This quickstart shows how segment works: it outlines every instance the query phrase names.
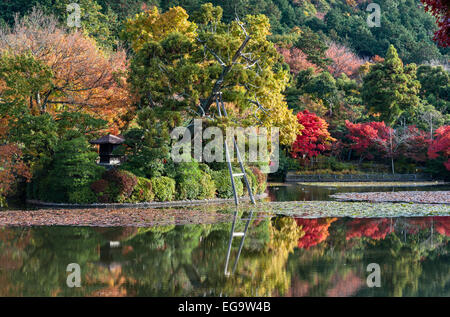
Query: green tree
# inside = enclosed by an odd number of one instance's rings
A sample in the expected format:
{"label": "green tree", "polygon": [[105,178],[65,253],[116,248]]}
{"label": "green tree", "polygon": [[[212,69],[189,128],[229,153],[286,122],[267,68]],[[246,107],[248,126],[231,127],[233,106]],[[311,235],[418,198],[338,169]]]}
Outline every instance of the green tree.
{"label": "green tree", "polygon": [[[140,98],[140,108],[148,108],[148,117],[154,119],[152,123],[155,128],[166,130],[189,120],[193,116],[216,115],[213,102],[217,92],[223,91],[224,101],[235,106],[234,116],[240,119],[247,119],[246,123],[254,124],[260,121],[267,127],[276,126],[280,127],[280,139],[282,143],[288,144],[292,143],[299,128],[292,111],[288,109],[282,93],[287,86],[289,78],[288,72],[281,67],[281,58],[274,46],[267,38],[270,27],[267,17],[262,15],[254,16],[248,15],[245,22],[234,21],[228,24],[221,21],[222,10],[206,4],[193,16],[195,23],[190,21],[186,11],[180,7],[172,8],[162,14],[155,8],[142,13],[126,22],[124,35],[135,51],[135,55],[131,63],[130,84]],[[258,121],[252,116],[245,115],[258,103],[267,110],[258,112]]]}
{"label": "green tree", "polygon": [[404,66],[392,44],[389,48],[384,61],[371,66],[369,73],[363,78],[362,95],[362,99],[372,113],[380,113],[380,119],[390,124],[395,124],[402,115],[410,119],[417,115],[417,112],[420,105],[420,100],[418,96],[420,84],[416,79],[416,65],[412,64]]}

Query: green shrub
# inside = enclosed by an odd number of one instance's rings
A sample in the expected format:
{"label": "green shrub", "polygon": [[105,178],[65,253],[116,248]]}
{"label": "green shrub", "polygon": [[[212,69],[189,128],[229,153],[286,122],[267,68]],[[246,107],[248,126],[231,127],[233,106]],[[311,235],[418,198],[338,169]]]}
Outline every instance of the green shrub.
{"label": "green shrub", "polygon": [[148,179],[142,177],[138,177],[137,184],[134,189],[130,197],[127,201],[130,202],[148,202],[153,201],[154,197],[155,196],[153,191],[152,182]]}
{"label": "green shrub", "polygon": [[[213,171],[211,175],[215,185],[218,197],[223,198],[233,198],[233,191],[231,183],[229,171],[228,169],[217,171]],[[243,183],[237,178],[235,178],[235,185],[238,196],[243,196]],[[238,171],[233,172],[238,174]]]}
{"label": "green shrub", "polygon": [[254,166],[250,167],[250,168],[257,181],[258,185],[257,190],[257,194],[261,194],[264,193],[267,187],[267,174],[262,173],[260,169],[258,167]]}
{"label": "green shrub", "polygon": [[99,179],[101,174],[105,169],[99,166],[94,162],[97,155],[91,148],[85,137],[78,137],[70,140],[61,140],[56,147],[52,160],[47,164],[43,170],[35,180],[37,183],[37,195],[40,200],[51,202],[68,202],[71,194],[89,186],[94,179]]}
{"label": "green shrub", "polygon": [[215,197],[216,188],[210,174],[210,170],[208,166],[204,164],[200,164],[196,162],[190,162],[188,163],[183,163],[177,164],[177,174],[176,178],[177,186],[177,193],[176,198],[181,200],[186,199],[192,200],[197,199],[206,199]]}
{"label": "green shrub", "polygon": [[210,199],[215,197],[216,193],[216,187],[215,183],[212,178],[211,175],[205,172],[202,172],[202,176],[200,180],[200,185],[201,185],[200,189],[200,193],[198,197],[198,199]]}
{"label": "green shrub", "polygon": [[78,189],[68,194],[69,198],[69,203],[82,204],[87,204],[94,203],[97,201],[97,197],[95,193],[88,187],[85,187]]}
{"label": "green shrub", "polygon": [[156,177],[151,179],[151,181],[155,197],[158,201],[169,201],[174,199],[175,191],[175,185],[176,183],[174,179],[168,177],[162,176],[160,177]]}
{"label": "green shrub", "polygon": [[[253,194],[254,195],[258,194],[258,188],[259,186],[258,181],[252,170],[248,167],[245,168],[245,169],[248,181]],[[248,196],[248,191],[245,182],[245,180],[242,176],[242,182],[244,187],[244,191]]]}

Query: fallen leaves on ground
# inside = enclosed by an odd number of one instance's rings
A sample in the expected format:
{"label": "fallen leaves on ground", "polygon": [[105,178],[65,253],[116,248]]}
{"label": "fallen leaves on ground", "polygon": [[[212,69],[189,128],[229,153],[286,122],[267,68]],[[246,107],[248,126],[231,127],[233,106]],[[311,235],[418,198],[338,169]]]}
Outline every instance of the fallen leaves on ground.
{"label": "fallen leaves on ground", "polygon": [[172,209],[122,208],[120,209],[48,209],[30,210],[24,211],[20,210],[4,211],[0,212],[0,225],[5,226],[84,226],[107,227],[123,226],[146,227],[161,225],[204,224],[231,221],[233,215],[213,212],[204,212],[192,209],[186,210]]}

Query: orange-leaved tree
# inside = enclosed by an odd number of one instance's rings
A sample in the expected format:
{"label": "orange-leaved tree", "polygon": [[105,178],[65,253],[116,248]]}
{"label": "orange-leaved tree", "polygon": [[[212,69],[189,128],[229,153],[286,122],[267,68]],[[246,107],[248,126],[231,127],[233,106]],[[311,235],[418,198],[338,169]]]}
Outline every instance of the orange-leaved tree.
{"label": "orange-leaved tree", "polygon": [[[29,62],[34,60],[45,66],[45,76],[39,75],[48,81],[44,84],[35,86],[26,96],[13,93],[15,88],[14,83],[7,82],[11,74],[5,69],[0,80],[0,101],[17,98],[21,99],[25,98],[32,113],[38,114],[46,113],[55,114],[62,111],[79,111],[91,114],[109,121],[110,125],[116,127],[121,125],[119,117],[127,112],[131,103],[129,94],[126,85],[127,59],[124,50],[120,49],[115,52],[106,52],[98,48],[94,40],[78,32],[69,32],[58,26],[55,17],[47,16],[40,10],[34,9],[30,15],[16,20],[12,28],[3,27],[0,31],[0,56],[7,58],[11,66],[9,70],[26,79],[36,75],[29,69]],[[28,58],[27,62],[21,63],[16,59],[22,55]],[[43,71],[42,66],[37,69]]]}

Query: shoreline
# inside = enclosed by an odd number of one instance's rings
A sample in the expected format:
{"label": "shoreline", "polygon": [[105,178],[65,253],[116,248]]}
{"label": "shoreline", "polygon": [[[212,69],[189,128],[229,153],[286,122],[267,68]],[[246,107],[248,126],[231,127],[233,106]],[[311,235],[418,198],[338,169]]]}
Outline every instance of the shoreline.
{"label": "shoreline", "polygon": [[[48,202],[44,202],[37,200],[26,200],[26,203],[34,206],[41,207],[64,208],[92,208],[96,209],[101,208],[165,208],[180,207],[200,205],[217,204],[225,203],[234,202],[234,198],[214,198],[216,199],[196,200],[183,200],[179,201],[153,202],[129,203],[105,203],[83,204],[57,203]],[[268,193],[262,193],[264,194],[255,195],[255,200],[260,200],[264,199],[268,197]],[[240,201],[250,201],[249,196],[238,197]]]}

